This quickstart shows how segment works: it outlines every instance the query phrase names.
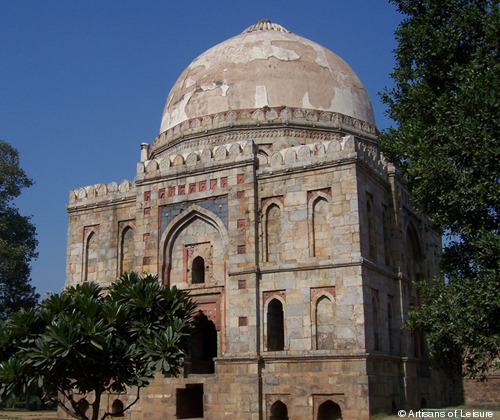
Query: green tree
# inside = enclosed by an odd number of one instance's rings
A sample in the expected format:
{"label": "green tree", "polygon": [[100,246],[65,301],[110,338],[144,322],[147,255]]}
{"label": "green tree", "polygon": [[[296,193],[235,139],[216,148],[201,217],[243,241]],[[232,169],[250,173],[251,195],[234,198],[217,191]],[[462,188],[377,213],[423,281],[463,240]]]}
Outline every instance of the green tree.
{"label": "green tree", "polygon": [[163,287],[155,275],[141,277],[132,272],[123,275],[105,291],[97,283],[84,283],[52,295],[40,303],[38,308],[22,309],[11,316],[0,328],[0,392],[4,395],[25,392],[32,384],[36,384],[44,390],[46,397],[54,401],[67,413],[77,419],[103,419],[116,413],[102,412],[100,405],[102,395],[107,392],[124,393],[128,387],[137,387],[137,393],[132,401],[122,411],[129,409],[139,398],[140,389],[146,386],[157,372],[177,374],[182,363],[189,341],[195,304],[185,291]]}
{"label": "green tree", "polygon": [[30,221],[30,217],[20,215],[19,211],[12,203],[13,199],[20,195],[22,188],[30,187],[33,183],[19,165],[19,158],[18,151],[6,142],[0,140],[0,319],[4,319],[22,307],[31,307],[35,305],[39,297],[34,288],[29,284],[31,268],[30,261],[38,256],[35,251],[37,244],[35,228]]}
{"label": "green tree", "polygon": [[410,315],[409,329],[425,331],[431,356],[450,372],[461,372],[482,378],[487,370],[493,368],[500,351],[500,283],[499,275],[500,235],[500,16],[498,0],[390,0],[405,17],[395,32],[398,44],[395,51],[396,65],[392,74],[395,86],[382,92],[382,100],[388,107],[388,114],[397,124],[380,135],[380,144],[386,156],[402,169],[417,208],[428,215],[435,227],[449,236],[442,260],[442,273],[445,283],[438,282],[432,287],[421,285],[423,304]]}

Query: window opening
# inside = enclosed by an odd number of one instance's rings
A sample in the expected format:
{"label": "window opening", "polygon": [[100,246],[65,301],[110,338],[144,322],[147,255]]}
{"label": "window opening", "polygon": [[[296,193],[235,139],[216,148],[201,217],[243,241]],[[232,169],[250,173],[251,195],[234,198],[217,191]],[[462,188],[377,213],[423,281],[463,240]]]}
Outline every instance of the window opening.
{"label": "window opening", "polygon": [[185,388],[180,388],[176,389],[176,418],[181,419],[203,418],[203,384],[187,384]]}
{"label": "window opening", "polygon": [[197,256],[193,261],[192,266],[192,282],[193,284],[197,284],[204,283],[205,281],[205,264],[204,260],[201,256]]}
{"label": "window opening", "polygon": [[284,323],[283,306],[281,302],[277,299],[272,299],[268,306],[267,315],[267,351],[279,351],[284,350]]}
{"label": "window opening", "polygon": [[195,327],[191,336],[189,353],[186,362],[186,367],[187,373],[200,374],[210,374],[214,373],[214,363],[213,359],[217,356],[217,332],[214,323],[207,318],[207,316],[200,311],[194,320]]}
{"label": "window opening", "polygon": [[286,405],[281,401],[277,401],[271,406],[270,415],[270,420],[288,420],[288,414]]}
{"label": "window opening", "polygon": [[122,417],[124,416],[123,412],[124,406],[122,401],[118,399],[115,399],[112,404],[112,408],[111,412],[113,416],[118,417]]}

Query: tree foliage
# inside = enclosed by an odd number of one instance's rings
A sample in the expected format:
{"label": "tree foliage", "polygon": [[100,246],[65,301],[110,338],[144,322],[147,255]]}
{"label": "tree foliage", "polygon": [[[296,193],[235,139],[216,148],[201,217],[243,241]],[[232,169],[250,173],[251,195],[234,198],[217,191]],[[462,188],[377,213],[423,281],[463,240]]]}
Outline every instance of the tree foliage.
{"label": "tree foliage", "polygon": [[[184,354],[189,343],[192,317],[195,305],[186,292],[171,288],[164,288],[154,275],[139,276],[133,271],[120,277],[108,290],[103,290],[97,283],[83,283],[52,295],[40,303],[38,308],[22,309],[11,316],[0,328],[0,392],[4,394],[25,392],[33,383],[44,389],[46,397],[54,399],[61,408],[75,418],[98,420],[111,416],[109,412],[100,412],[101,398],[104,392],[122,393],[129,387],[137,387],[136,399],[122,410],[125,411],[138,400],[140,389],[146,386],[157,372],[177,374],[183,362]],[[90,405],[90,415],[85,411]]]}
{"label": "tree foliage", "polygon": [[0,140],[0,319],[4,319],[13,312],[18,310],[22,307],[31,307],[35,305],[39,296],[35,293],[35,289],[29,284],[31,268],[30,261],[38,256],[35,251],[37,244],[35,229],[34,225],[30,222],[30,217],[20,215],[19,211],[12,203],[13,199],[19,196],[23,188],[29,187],[34,183],[27,176],[20,166],[18,151],[6,142]]}
{"label": "tree foliage", "polygon": [[380,135],[380,144],[387,157],[402,168],[416,207],[428,215],[435,227],[448,235],[449,239],[443,255],[442,270],[447,282],[429,287],[422,285],[423,305],[411,314],[410,328],[424,330],[427,334],[431,355],[449,371],[456,371],[462,365],[466,374],[483,377],[486,371],[493,367],[500,352],[500,285],[499,273],[500,237],[500,13],[498,0],[390,0],[405,17],[395,32],[398,44],[395,51],[396,65],[391,75],[395,86],[382,94],[382,101],[388,105],[388,114],[397,124]]}

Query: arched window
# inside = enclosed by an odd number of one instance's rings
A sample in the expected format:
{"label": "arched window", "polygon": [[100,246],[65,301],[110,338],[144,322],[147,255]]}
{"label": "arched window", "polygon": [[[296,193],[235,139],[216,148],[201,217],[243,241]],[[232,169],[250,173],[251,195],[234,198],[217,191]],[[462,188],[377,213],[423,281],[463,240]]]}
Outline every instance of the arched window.
{"label": "arched window", "polygon": [[367,201],[367,207],[366,205],[367,211],[368,232],[369,252],[369,257],[374,260],[376,260],[376,254],[375,231],[375,227],[373,207],[370,197]]}
{"label": "arched window", "polygon": [[124,416],[123,412],[124,406],[122,401],[118,399],[115,399],[112,404],[112,408],[111,413],[116,417],[122,417]]}
{"label": "arched window", "polygon": [[122,232],[120,247],[120,274],[134,270],[135,249],[134,248],[134,232],[132,228],[128,225]]}
{"label": "arched window", "polygon": [[372,300],[372,305],[373,323],[374,345],[374,350],[380,350],[380,345],[379,320],[379,316],[378,303],[375,297]]}
{"label": "arched window", "polygon": [[393,314],[392,307],[391,303],[388,303],[387,309],[388,325],[389,349],[390,353],[394,352],[394,335]]}
{"label": "arched window", "polygon": [[217,357],[217,332],[214,323],[207,318],[207,316],[200,311],[194,319],[195,328],[191,335],[189,354],[186,359],[186,368],[188,373],[205,374],[209,374],[214,373],[214,361],[213,359]]}
{"label": "arched window", "polygon": [[84,281],[97,281],[98,251],[98,242],[97,235],[93,230],[88,236],[85,243],[85,250],[84,273]]}
{"label": "arched window", "polygon": [[267,316],[267,351],[279,351],[284,350],[284,321],[283,306],[281,302],[277,299],[273,299],[268,303]]}
{"label": "arched window", "polygon": [[334,309],[332,301],[326,296],[321,296],[316,303],[316,349],[321,350],[334,349]]}
{"label": "arched window", "polygon": [[86,415],[88,414],[88,411],[90,407],[90,405],[85,398],[82,398],[78,401],[77,406],[77,410],[79,414]]}
{"label": "arched window", "polygon": [[341,410],[340,406],[328,399],[319,406],[318,411],[317,420],[335,420],[342,419]]}
{"label": "arched window", "polygon": [[288,420],[288,413],[286,405],[281,401],[277,400],[271,407],[270,412],[270,420]]}
{"label": "arched window", "polygon": [[281,211],[278,205],[272,203],[269,207],[266,213],[266,249],[267,261],[279,261],[281,258]]}
{"label": "arched window", "polygon": [[205,264],[204,260],[200,255],[193,259],[191,272],[192,274],[192,283],[195,284],[204,283],[205,281]]}
{"label": "arched window", "polygon": [[317,257],[330,256],[331,252],[329,244],[329,240],[331,233],[327,227],[328,201],[321,197],[316,199],[313,205],[312,217],[313,231],[313,255]]}

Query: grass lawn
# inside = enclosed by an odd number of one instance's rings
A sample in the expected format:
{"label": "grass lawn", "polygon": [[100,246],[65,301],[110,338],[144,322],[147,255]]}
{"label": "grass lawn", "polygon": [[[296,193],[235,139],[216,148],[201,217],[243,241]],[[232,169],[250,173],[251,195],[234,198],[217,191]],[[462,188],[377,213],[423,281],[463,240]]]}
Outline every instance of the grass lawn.
{"label": "grass lawn", "polygon": [[[470,406],[460,406],[456,407],[451,407],[435,409],[424,409],[424,411],[433,411],[442,413],[446,413],[445,415],[441,414],[441,416],[436,415],[433,417],[424,417],[414,410],[410,416],[410,410],[406,410],[406,415],[388,415],[378,414],[370,417],[374,420],[392,420],[406,418],[413,418],[415,419],[426,418],[482,418],[500,420],[500,406],[488,406],[484,407]],[[458,417],[453,417],[455,414],[455,410],[457,410]]]}

